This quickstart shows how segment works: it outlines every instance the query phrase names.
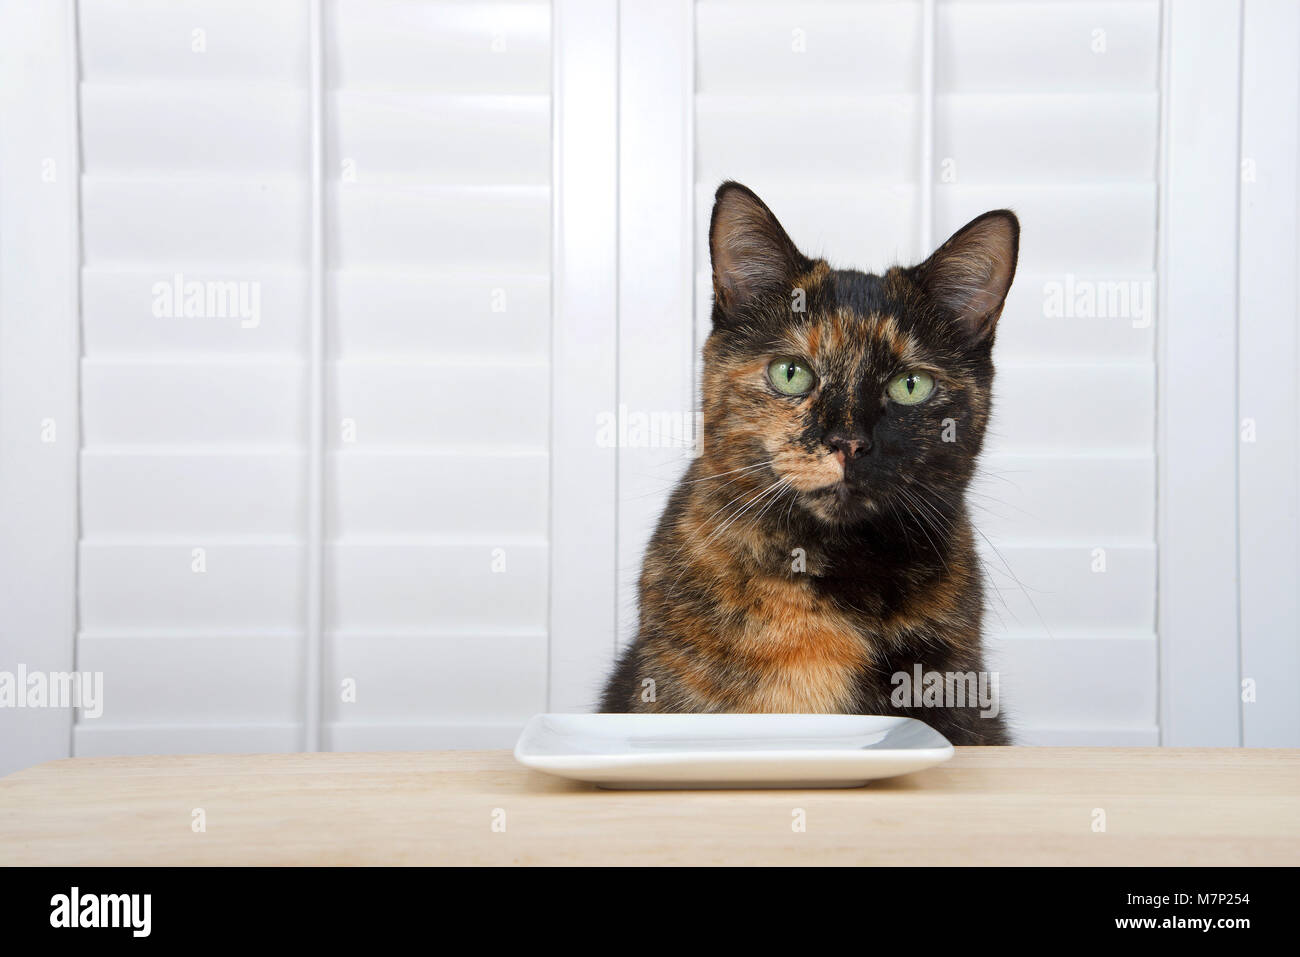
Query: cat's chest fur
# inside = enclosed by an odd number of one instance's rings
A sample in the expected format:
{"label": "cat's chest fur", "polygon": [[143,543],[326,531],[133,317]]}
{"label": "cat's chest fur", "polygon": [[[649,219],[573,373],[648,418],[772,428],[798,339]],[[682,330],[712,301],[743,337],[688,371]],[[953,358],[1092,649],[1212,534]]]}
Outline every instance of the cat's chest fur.
{"label": "cat's chest fur", "polygon": [[835,713],[851,710],[858,676],[871,662],[871,645],[856,623],[831,600],[817,592],[808,579],[759,576],[745,582],[745,616],[731,627],[728,639],[735,653],[745,661],[752,679],[743,695],[742,709],[754,712],[783,713]]}

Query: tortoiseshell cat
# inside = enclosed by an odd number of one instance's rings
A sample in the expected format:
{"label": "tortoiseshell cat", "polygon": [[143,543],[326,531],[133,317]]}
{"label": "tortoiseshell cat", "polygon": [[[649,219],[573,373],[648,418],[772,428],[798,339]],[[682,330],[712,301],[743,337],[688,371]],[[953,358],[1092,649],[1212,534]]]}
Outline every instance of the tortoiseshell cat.
{"label": "tortoiseshell cat", "polygon": [[897,699],[901,673],[983,673],[981,573],[965,499],[990,414],[994,333],[1017,262],[1019,225],[1013,213],[1000,209],[975,218],[918,267],[890,269],[882,276],[835,268],[800,254],[769,208],[749,189],[729,181],[717,190],[709,237],[714,283],[713,329],[704,350],[702,450],[671,497],[647,551],[640,582],[640,633],[616,666],[603,697],[605,712],[745,712],[899,714],[921,718],[956,744],[1006,744],[1008,738],[1001,714],[982,718],[980,705],[923,707],[918,697]]}

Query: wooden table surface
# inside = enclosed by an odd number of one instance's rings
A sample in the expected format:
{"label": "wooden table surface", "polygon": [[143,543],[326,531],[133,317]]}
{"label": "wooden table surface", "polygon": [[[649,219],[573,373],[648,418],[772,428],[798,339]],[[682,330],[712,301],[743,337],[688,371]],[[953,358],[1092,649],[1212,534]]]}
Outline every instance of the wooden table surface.
{"label": "wooden table surface", "polygon": [[[608,792],[524,769],[506,752],[343,753],[79,758],[40,765],[0,779],[0,863],[7,864],[1108,864],[1300,864],[1300,750],[1044,748],[959,748],[952,762],[923,772],[846,790]],[[201,809],[206,830],[195,831],[196,809]]]}

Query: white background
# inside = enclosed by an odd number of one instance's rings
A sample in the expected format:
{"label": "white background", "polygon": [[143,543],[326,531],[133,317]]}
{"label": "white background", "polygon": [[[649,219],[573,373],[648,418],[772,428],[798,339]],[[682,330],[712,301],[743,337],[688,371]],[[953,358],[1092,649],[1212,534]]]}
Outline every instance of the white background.
{"label": "white background", "polygon": [[[633,637],[639,554],[690,449],[635,441],[637,416],[689,416],[708,315],[707,214],[718,181],[735,177],[763,194],[804,250],[859,269],[915,261],[978,211],[1011,205],[1023,221],[1021,266],[998,336],[997,414],[972,505],[988,542],[990,650],[1021,743],[1300,745],[1297,612],[1296,135],[1300,15],[1290,2],[646,2],[158,2],[2,4],[3,112],[0,141],[0,669],[103,671],[104,716],[77,720],[67,710],[0,709],[0,772],[71,753],[506,746],[533,711],[591,709],[618,645]],[[155,314],[156,287],[175,278],[256,284],[260,317]],[[1151,313],[1055,315],[1050,293],[1118,282],[1148,298]],[[600,423],[620,412],[634,433],[615,448],[600,440]]]}

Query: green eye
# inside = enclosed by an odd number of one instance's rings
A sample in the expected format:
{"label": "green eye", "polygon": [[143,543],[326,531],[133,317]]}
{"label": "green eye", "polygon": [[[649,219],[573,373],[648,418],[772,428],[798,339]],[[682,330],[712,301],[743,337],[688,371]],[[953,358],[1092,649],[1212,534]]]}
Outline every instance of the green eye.
{"label": "green eye", "polygon": [[768,366],[768,377],[774,387],[781,393],[793,396],[806,394],[814,388],[815,378],[812,372],[798,360],[790,359],[777,359]]}
{"label": "green eye", "polygon": [[922,372],[909,372],[896,377],[888,383],[886,390],[888,397],[895,402],[904,405],[915,405],[921,403],[932,393],[934,386],[934,380],[929,374]]}

